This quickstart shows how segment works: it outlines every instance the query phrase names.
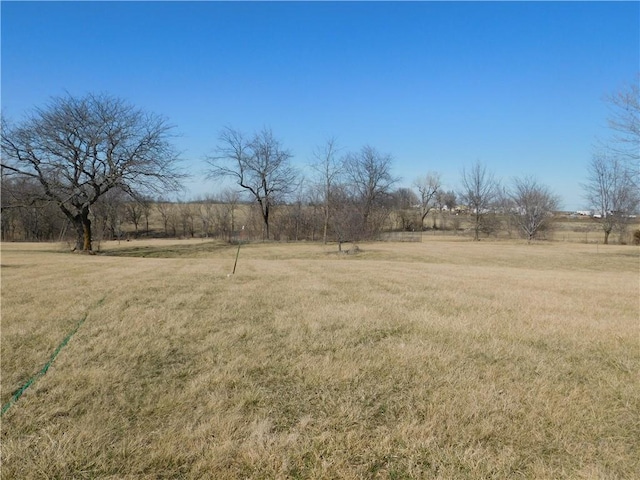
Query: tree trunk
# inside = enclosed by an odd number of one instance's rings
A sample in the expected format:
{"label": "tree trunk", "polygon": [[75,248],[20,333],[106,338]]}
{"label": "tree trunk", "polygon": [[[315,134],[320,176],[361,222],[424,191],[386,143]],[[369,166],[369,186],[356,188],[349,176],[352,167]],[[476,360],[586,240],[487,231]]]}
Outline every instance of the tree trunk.
{"label": "tree trunk", "polygon": [[269,240],[270,236],[269,225],[269,205],[265,203],[265,207],[263,211],[263,217],[265,225],[266,236],[266,240]]}
{"label": "tree trunk", "polygon": [[608,242],[610,231],[605,230],[604,233],[604,244],[607,245],[608,243]]}
{"label": "tree trunk", "polygon": [[76,232],[76,243],[73,251],[78,252],[83,251],[84,241],[84,233],[83,226],[80,215],[78,215],[73,217],[72,221]]}
{"label": "tree trunk", "polygon": [[71,217],[76,233],[76,243],[74,251],[84,253],[90,253],[92,250],[92,240],[91,221],[89,218],[89,209],[84,207],[80,213]]}
{"label": "tree trunk", "polygon": [[92,252],[92,241],[91,222],[88,216],[88,211],[85,215],[84,211],[82,216],[83,234],[83,252]]}
{"label": "tree trunk", "polygon": [[327,245],[327,235],[329,220],[329,209],[327,205],[325,208],[324,214],[323,233],[323,244]]}

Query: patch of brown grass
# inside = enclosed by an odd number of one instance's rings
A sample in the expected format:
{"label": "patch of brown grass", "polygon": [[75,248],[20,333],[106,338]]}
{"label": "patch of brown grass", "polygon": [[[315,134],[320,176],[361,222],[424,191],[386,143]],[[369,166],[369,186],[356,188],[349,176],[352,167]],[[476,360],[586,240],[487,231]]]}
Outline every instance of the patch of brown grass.
{"label": "patch of brown grass", "polygon": [[143,258],[70,255],[4,244],[2,254],[2,402],[6,401],[23,379],[36,372],[82,314],[89,317],[49,370],[2,418],[2,474],[6,478],[633,478],[640,469],[639,297],[638,248],[629,247],[503,242],[464,242],[433,239],[422,244],[364,244],[358,256],[338,256],[333,246],[268,244],[243,245],[236,275],[229,278],[236,249],[195,244],[195,253],[164,244],[172,258]]}

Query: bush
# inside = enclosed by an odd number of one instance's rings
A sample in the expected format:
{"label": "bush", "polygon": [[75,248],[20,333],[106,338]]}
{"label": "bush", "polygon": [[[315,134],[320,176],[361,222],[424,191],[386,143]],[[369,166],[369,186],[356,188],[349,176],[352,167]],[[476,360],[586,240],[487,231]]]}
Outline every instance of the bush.
{"label": "bush", "polygon": [[636,245],[640,245],[640,229],[638,229],[633,232],[633,244]]}

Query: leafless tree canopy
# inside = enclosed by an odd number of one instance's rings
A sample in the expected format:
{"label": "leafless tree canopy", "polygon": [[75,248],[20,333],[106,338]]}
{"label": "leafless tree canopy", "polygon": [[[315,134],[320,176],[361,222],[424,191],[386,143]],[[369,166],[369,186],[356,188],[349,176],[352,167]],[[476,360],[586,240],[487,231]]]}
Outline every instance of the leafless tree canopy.
{"label": "leafless tree canopy", "polygon": [[287,195],[295,190],[298,174],[289,161],[293,157],[290,151],[284,148],[269,129],[265,129],[248,139],[240,132],[227,126],[220,134],[218,147],[215,155],[208,158],[209,170],[209,178],[216,178],[227,177],[232,179],[243,189],[249,192],[260,206],[265,229],[265,237],[269,239],[269,224],[271,209],[276,203],[285,199]]}
{"label": "leafless tree canopy", "polygon": [[375,207],[381,205],[391,193],[391,187],[399,180],[391,174],[392,158],[390,154],[381,154],[375,148],[366,145],[359,152],[348,154],[344,160],[346,180],[360,209],[362,230],[369,233],[374,232],[379,226],[372,215]]}
{"label": "leafless tree canopy", "polygon": [[475,220],[474,233],[474,239],[479,241],[479,234],[482,228],[482,221],[484,217],[489,211],[497,196],[498,190],[498,184],[493,174],[487,171],[486,167],[477,161],[469,170],[463,169],[461,181],[462,185],[461,198],[470,208]]}
{"label": "leafless tree canopy", "polygon": [[610,233],[615,229],[623,230],[628,222],[630,214],[635,213],[640,202],[640,193],[629,171],[624,162],[620,160],[619,156],[601,151],[594,154],[588,167],[587,181],[583,186],[586,198],[594,210],[598,212],[600,222],[604,232],[604,244],[608,243]]}
{"label": "leafless tree canopy", "polygon": [[337,158],[337,154],[340,149],[337,145],[335,138],[330,138],[322,145],[317,147],[313,152],[314,162],[311,166],[315,173],[315,185],[320,197],[323,211],[323,241],[326,245],[328,231],[333,204],[331,196],[333,189],[340,181],[341,176],[344,172],[343,165]]}
{"label": "leafless tree canopy", "polygon": [[417,179],[414,184],[418,191],[419,196],[422,224],[425,218],[431,210],[435,207],[437,195],[439,194],[442,186],[441,177],[439,173],[435,172],[429,172],[428,174]]}
{"label": "leafless tree canopy", "polygon": [[640,75],[636,81],[628,85],[617,93],[607,96],[606,100],[610,108],[609,125],[614,133],[610,146],[614,151],[625,159],[629,167],[633,170],[632,175],[638,182],[639,168],[638,162],[640,159],[640,87],[638,83]]}
{"label": "leafless tree canopy", "polygon": [[559,198],[551,192],[549,188],[540,184],[533,177],[515,178],[510,196],[512,201],[514,222],[518,227],[523,236],[529,241],[533,240],[542,231],[548,228],[552,219],[553,212],[557,210],[559,206]]}
{"label": "leafless tree canopy", "polygon": [[111,96],[90,94],[79,99],[70,95],[53,98],[46,107],[36,109],[31,116],[18,125],[11,125],[3,119],[2,128],[2,167],[6,173],[34,178],[40,186],[39,196],[56,204],[74,226],[77,234],[76,250],[90,251],[92,238],[89,209],[105,193],[115,188],[128,192],[176,189],[182,176],[177,169],[178,155],[171,144],[172,128],[164,118],[139,110],[122,100]]}

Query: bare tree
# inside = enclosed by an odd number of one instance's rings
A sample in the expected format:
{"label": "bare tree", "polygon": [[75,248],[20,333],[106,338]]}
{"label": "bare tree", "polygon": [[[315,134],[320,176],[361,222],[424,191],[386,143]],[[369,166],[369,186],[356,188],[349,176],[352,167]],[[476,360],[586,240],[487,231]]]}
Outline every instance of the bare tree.
{"label": "bare tree", "polygon": [[608,124],[613,132],[613,136],[607,145],[629,171],[629,178],[635,182],[636,186],[640,186],[640,94],[639,75],[637,80],[627,85],[619,91],[604,98],[610,109]]}
{"label": "bare tree", "polygon": [[444,211],[446,210],[450,213],[456,206],[456,195],[454,191],[445,191],[441,189],[436,192],[435,198],[435,204],[441,219],[441,228],[445,230],[446,226]]}
{"label": "bare tree", "polygon": [[349,242],[355,243],[361,240],[365,233],[361,226],[362,217],[355,198],[346,185],[341,184],[333,186],[331,191],[332,213],[330,220],[331,227],[337,241],[339,252],[342,252],[342,245]]}
{"label": "bare tree", "polygon": [[76,251],[91,252],[92,246],[90,208],[105,192],[117,187],[131,193],[137,191],[178,188],[181,175],[176,168],[179,157],[170,142],[172,128],[164,118],[138,109],[120,99],[107,95],[90,94],[80,98],[69,96],[53,98],[47,106],[37,109],[19,125],[11,126],[2,118],[2,165],[6,171],[36,179],[40,183],[43,198],[56,204],[76,229]]}
{"label": "bare tree", "polygon": [[186,201],[179,201],[177,205],[178,205],[178,212],[180,217],[180,221],[182,228],[182,233],[183,237],[189,237],[193,238],[195,235],[195,216],[194,205]]}
{"label": "bare tree", "polygon": [[[424,228],[424,221],[429,212],[435,207],[436,197],[440,190],[441,186],[441,177],[439,173],[435,172],[429,172],[428,174],[415,180],[414,185],[418,191],[420,205],[421,223],[421,227]],[[434,218],[434,228],[435,226],[435,216]]]}
{"label": "bare tree", "polygon": [[215,201],[212,196],[207,195],[203,198],[196,201],[197,209],[197,213],[200,220],[202,232],[202,236],[206,238],[210,236],[214,219],[214,213],[216,209]]}
{"label": "bare tree", "polygon": [[120,189],[114,188],[105,193],[92,207],[92,212],[98,224],[98,232],[101,234],[99,238],[106,239],[112,239],[121,238],[122,232],[122,225],[126,216],[125,205],[127,201],[126,194]]}
{"label": "bare tree", "polygon": [[512,215],[515,223],[519,229],[521,233],[529,242],[537,237],[539,233],[549,228],[552,218],[553,212],[557,210],[560,202],[559,197],[551,192],[546,186],[540,184],[537,180],[532,177],[525,177],[523,178],[517,178],[513,181],[513,185],[510,195],[512,201],[513,209]]}
{"label": "bare tree", "polygon": [[373,216],[376,207],[383,207],[385,201],[390,194],[391,187],[399,180],[391,174],[392,158],[390,154],[381,154],[375,148],[366,145],[359,152],[347,154],[344,163],[347,183],[352,191],[361,215],[361,228],[365,235],[371,235],[377,231],[384,216]]}
{"label": "bare tree", "polygon": [[221,211],[224,215],[226,227],[223,229],[228,235],[229,242],[232,240],[236,228],[236,219],[238,207],[241,199],[239,192],[231,188],[227,188],[222,192],[221,197],[223,203],[223,207]]}
{"label": "bare tree", "polygon": [[479,234],[483,227],[483,221],[490,210],[498,192],[498,184],[493,174],[487,171],[486,167],[477,161],[469,170],[463,169],[461,182],[463,187],[460,195],[463,201],[467,204],[470,209],[474,219],[474,240],[479,240]]}
{"label": "bare tree", "polygon": [[136,239],[139,234],[139,225],[142,220],[144,213],[143,207],[141,203],[134,199],[134,200],[125,203],[125,218],[134,225],[134,233]]}
{"label": "bare tree", "polygon": [[230,177],[242,188],[249,192],[260,207],[265,229],[265,238],[270,239],[269,223],[271,210],[277,202],[281,201],[296,188],[297,173],[290,163],[292,156],[291,152],[285,149],[268,128],[254,135],[252,139],[247,140],[241,132],[228,127],[220,133],[216,155],[208,158],[209,170],[209,178]]}
{"label": "bare tree", "polygon": [[396,211],[396,217],[399,221],[401,230],[414,230],[417,226],[415,222],[416,218],[415,211],[415,206],[420,202],[415,192],[409,188],[400,188],[391,193],[393,201],[393,206]]}
{"label": "bare tree", "polygon": [[151,214],[152,206],[153,202],[152,198],[148,195],[141,195],[136,198],[141,207],[143,216],[145,220],[145,232],[148,236],[149,232],[149,221]]}
{"label": "bare tree", "polygon": [[327,233],[329,225],[331,213],[331,193],[334,187],[338,182],[343,171],[343,165],[337,158],[337,154],[339,150],[336,140],[332,137],[327,140],[323,145],[316,148],[313,153],[315,161],[310,167],[317,173],[316,181],[321,198],[323,213],[323,243],[327,244]]}
{"label": "bare tree", "polygon": [[2,175],[0,188],[1,198],[0,208],[2,212],[0,216],[3,240],[19,240],[36,241],[53,240],[64,237],[66,220],[60,211],[56,206],[41,198],[42,189],[38,182],[28,177],[6,177]]}
{"label": "bare tree", "polygon": [[156,199],[155,205],[156,209],[160,215],[162,219],[164,230],[165,235],[168,235],[168,228],[170,221],[171,214],[173,207],[171,203],[165,198],[160,197]]}
{"label": "bare tree", "polygon": [[614,229],[623,230],[628,222],[631,214],[635,213],[640,202],[640,195],[628,169],[618,156],[601,151],[594,154],[588,168],[587,182],[582,185],[587,200],[596,212],[604,233],[604,243],[608,245],[609,235]]}

